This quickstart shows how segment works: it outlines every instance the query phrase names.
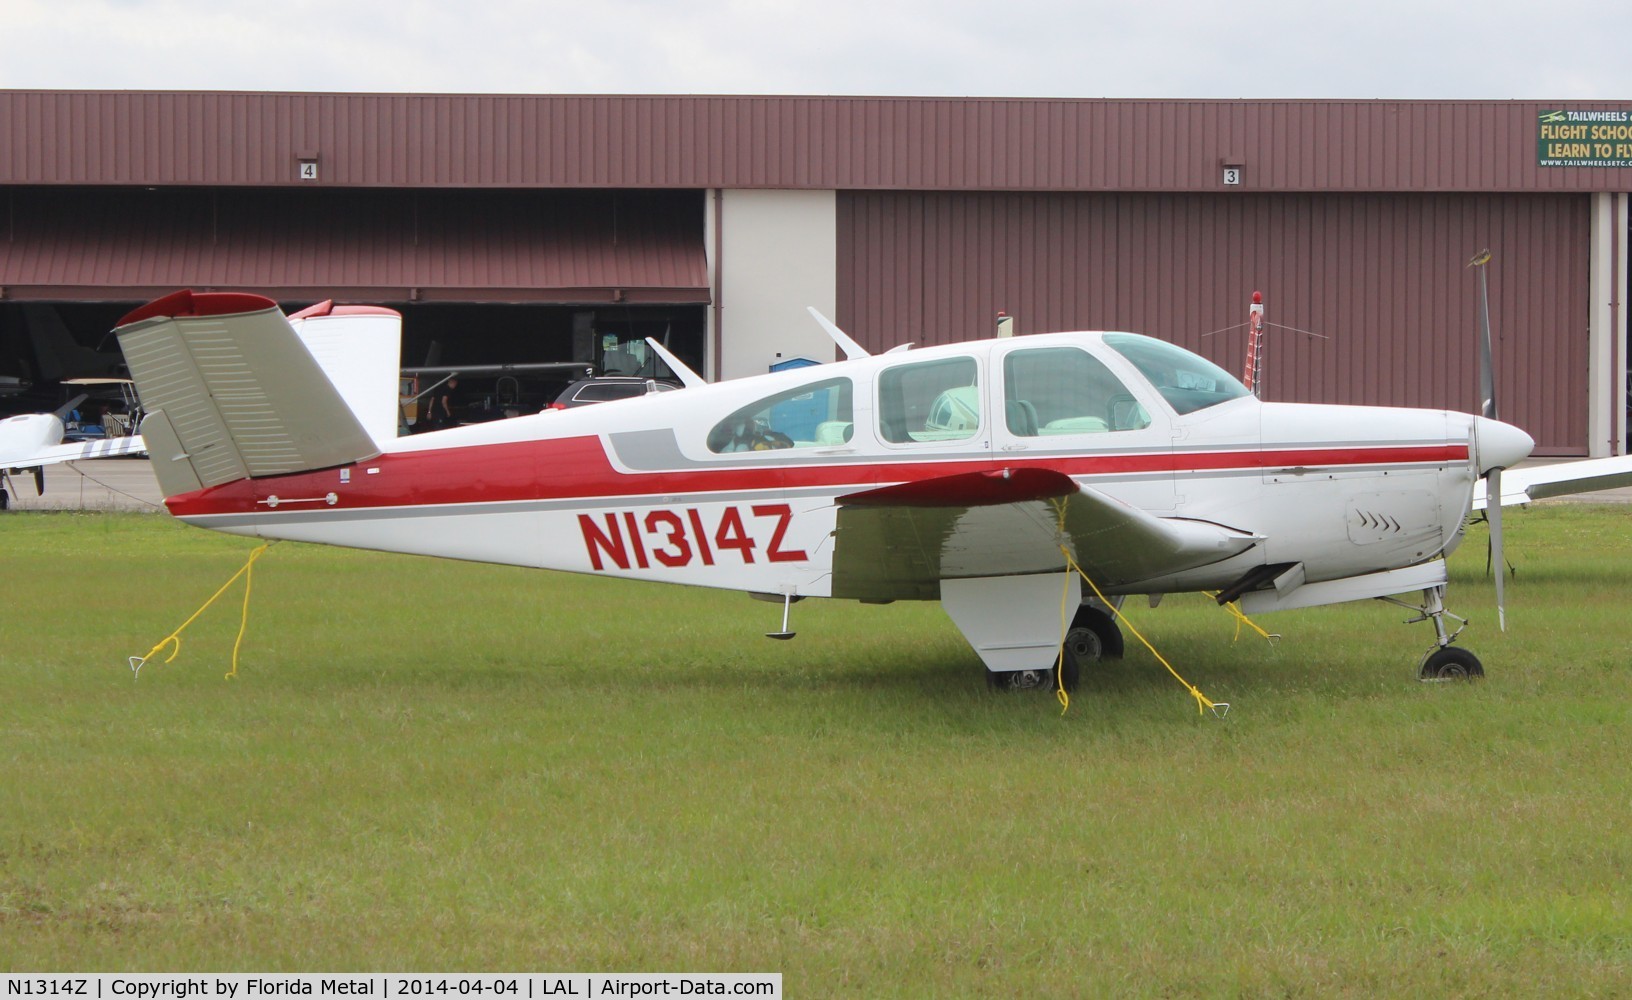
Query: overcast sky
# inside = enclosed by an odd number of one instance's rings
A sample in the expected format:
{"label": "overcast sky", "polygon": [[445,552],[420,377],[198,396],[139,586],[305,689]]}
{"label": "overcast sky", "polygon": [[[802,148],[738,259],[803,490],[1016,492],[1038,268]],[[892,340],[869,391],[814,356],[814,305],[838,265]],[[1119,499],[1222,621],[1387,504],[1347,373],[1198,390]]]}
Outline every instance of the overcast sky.
{"label": "overcast sky", "polygon": [[1632,102],[1632,5],[1623,0],[1528,2],[1201,0],[1102,3],[1043,0],[820,0],[795,4],[752,0],[391,0],[0,0],[0,37],[6,41],[0,88],[505,93],[766,94],[1071,97],[1249,97],[1480,99],[1532,98]]}

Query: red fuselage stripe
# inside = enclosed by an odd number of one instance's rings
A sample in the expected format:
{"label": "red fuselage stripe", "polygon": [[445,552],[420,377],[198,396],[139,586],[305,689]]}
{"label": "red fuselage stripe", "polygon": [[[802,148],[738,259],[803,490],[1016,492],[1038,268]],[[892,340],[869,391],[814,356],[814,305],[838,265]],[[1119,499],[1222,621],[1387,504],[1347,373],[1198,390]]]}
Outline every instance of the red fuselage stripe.
{"label": "red fuselage stripe", "polygon": [[269,508],[257,502],[274,493],[286,497],[321,497],[334,490],[340,498],[334,509],[406,507],[600,497],[630,497],[876,486],[1019,466],[1050,469],[1076,478],[1135,474],[1344,468],[1466,462],[1469,452],[1466,444],[1240,450],[1020,458],[1016,456],[945,461],[863,462],[795,466],[774,464],[774,458],[730,467],[649,472],[622,472],[613,467],[598,437],[582,437],[392,454],[348,468],[350,483],[340,484],[340,470],[331,469],[235,482],[168,499],[168,507],[177,516],[264,512]]}

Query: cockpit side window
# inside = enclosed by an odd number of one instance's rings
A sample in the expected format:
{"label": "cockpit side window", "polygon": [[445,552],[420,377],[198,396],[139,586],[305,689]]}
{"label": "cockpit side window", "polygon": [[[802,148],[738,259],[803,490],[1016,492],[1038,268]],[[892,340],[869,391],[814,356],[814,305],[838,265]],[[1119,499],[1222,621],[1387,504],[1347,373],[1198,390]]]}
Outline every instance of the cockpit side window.
{"label": "cockpit side window", "polygon": [[842,445],[849,441],[853,432],[853,388],[850,378],[837,378],[798,387],[757,401],[732,413],[713,428],[706,439],[712,452],[725,453]]}
{"label": "cockpit side window", "polygon": [[975,359],[967,357],[900,365],[884,370],[879,377],[879,432],[884,441],[900,443],[962,440],[972,437],[978,432],[981,422],[981,404],[978,385],[978,367]]}
{"label": "cockpit side window", "polygon": [[1076,347],[1017,349],[1004,357],[1004,391],[1006,424],[1011,434],[1026,437],[1138,430],[1150,426],[1150,416],[1122,382],[1098,359]]}
{"label": "cockpit side window", "polygon": [[1230,400],[1250,395],[1250,391],[1226,371],[1209,361],[1173,344],[1136,334],[1107,333],[1103,341],[1132,363],[1179,415],[1187,414]]}

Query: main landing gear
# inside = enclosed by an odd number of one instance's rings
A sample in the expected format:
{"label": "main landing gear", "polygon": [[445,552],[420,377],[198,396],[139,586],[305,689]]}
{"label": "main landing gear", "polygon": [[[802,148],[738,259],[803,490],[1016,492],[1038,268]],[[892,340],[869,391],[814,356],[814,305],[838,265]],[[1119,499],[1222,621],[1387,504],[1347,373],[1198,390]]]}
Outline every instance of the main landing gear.
{"label": "main landing gear", "polygon": [[[1423,590],[1424,604],[1419,608],[1390,598],[1393,603],[1419,611],[1419,616],[1408,620],[1407,624],[1432,620],[1436,634],[1436,645],[1425,654],[1419,666],[1419,680],[1426,682],[1438,682],[1479,678],[1485,676],[1482,664],[1474,654],[1463,648],[1450,645],[1466,626],[1466,620],[1446,610],[1444,606],[1444,584]],[[1454,619],[1458,624],[1455,632],[1447,632],[1446,618]]]}
{"label": "main landing gear", "polygon": [[1049,670],[987,671],[988,686],[997,690],[1014,691],[1056,687],[1063,679],[1063,686],[1068,692],[1076,689],[1083,668],[1103,659],[1121,659],[1124,651],[1123,637],[1111,614],[1092,603],[1080,606],[1064,639],[1062,665]]}

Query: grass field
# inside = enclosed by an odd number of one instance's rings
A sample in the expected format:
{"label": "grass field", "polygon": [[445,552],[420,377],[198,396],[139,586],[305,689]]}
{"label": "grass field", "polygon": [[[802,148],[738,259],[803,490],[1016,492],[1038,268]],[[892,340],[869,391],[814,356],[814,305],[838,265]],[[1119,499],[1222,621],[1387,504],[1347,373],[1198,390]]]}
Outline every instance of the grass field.
{"label": "grass field", "polygon": [[1632,994],[1632,508],[1553,507],[1509,514],[1509,634],[1497,634],[1478,528],[1453,562],[1452,609],[1474,619],[1462,641],[1486,661],[1484,683],[1423,685],[1413,678],[1431,629],[1377,602],[1265,617],[1281,645],[1232,638],[1232,620],[1200,597],[1129,606],[1137,624],[1192,683],[1235,708],[1223,722],[1205,716],[1143,648],[1087,677],[1065,716],[1049,693],[990,695],[975,657],[936,606],[807,602],[794,609],[795,642],[767,642],[781,609],[734,595],[285,544],[260,559],[239,677],[224,681],[238,620],[238,590],[188,629],[177,661],[132,674],[125,663],[172,630],[239,567],[252,545],[148,515],[8,514],[0,523],[6,577],[0,657],[0,965],[6,970],[783,971],[787,996],[1622,996]]}

